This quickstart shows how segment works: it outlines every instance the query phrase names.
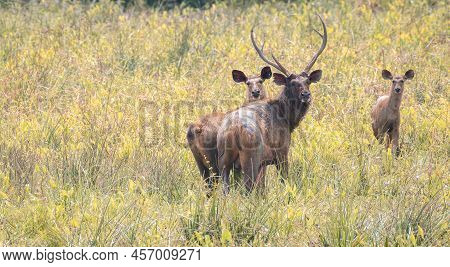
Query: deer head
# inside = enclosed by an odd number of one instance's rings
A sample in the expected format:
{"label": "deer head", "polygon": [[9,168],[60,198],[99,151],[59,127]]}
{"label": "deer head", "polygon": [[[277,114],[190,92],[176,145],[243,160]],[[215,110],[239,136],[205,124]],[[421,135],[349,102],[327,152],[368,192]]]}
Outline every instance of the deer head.
{"label": "deer head", "polygon": [[382,77],[386,80],[391,80],[392,82],[392,93],[401,94],[402,94],[404,87],[404,81],[409,80],[413,79],[414,75],[414,71],[413,70],[409,70],[402,76],[393,76],[390,71],[386,70],[382,70]]}
{"label": "deer head", "polygon": [[322,73],[321,69],[310,72],[316,61],[325,48],[327,43],[327,33],[326,26],[320,15],[318,15],[323,27],[323,34],[319,33],[318,31],[314,30],[322,39],[322,44],[318,51],[314,55],[303,71],[298,74],[289,72],[277,59],[273,54],[271,55],[273,60],[272,62],[263,54],[263,45],[260,49],[255,41],[254,32],[254,26],[251,31],[251,41],[256,51],[261,59],[268,64],[281,72],[282,73],[273,73],[274,81],[277,85],[284,86],[283,93],[289,100],[299,100],[303,103],[309,103],[311,100],[309,87],[311,83],[316,83],[321,79]]}
{"label": "deer head", "polygon": [[249,102],[266,98],[266,92],[263,85],[264,81],[272,77],[272,72],[270,67],[266,65],[261,71],[260,75],[248,77],[242,71],[238,70],[233,70],[232,73],[233,79],[236,83],[240,83],[245,82],[247,86],[247,101]]}

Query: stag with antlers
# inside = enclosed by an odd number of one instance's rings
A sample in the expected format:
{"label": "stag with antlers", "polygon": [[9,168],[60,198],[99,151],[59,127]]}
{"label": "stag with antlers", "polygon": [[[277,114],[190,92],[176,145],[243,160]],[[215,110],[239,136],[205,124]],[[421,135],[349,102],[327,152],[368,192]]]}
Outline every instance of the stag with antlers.
{"label": "stag with antlers", "polygon": [[283,182],[288,176],[288,156],[291,139],[291,134],[304,117],[308,110],[311,102],[310,85],[319,81],[322,75],[321,69],[310,72],[316,61],[326,47],[327,41],[327,30],[323,20],[319,15],[323,28],[323,35],[316,31],[322,39],[322,44],[318,51],[314,54],[311,60],[300,74],[291,73],[283,66],[276,57],[272,55],[273,62],[266,58],[262,49],[256,43],[253,28],[251,32],[251,41],[260,58],[268,64],[282,73],[273,73],[275,83],[283,87],[277,99],[266,101],[256,102],[229,113],[225,116],[218,131],[217,140],[217,145],[219,157],[219,168],[223,182],[225,194],[229,193],[230,171],[235,161],[239,160],[244,176],[244,181],[247,191],[252,191],[254,187],[264,188],[265,180],[264,175],[259,175],[260,171],[268,165],[274,164],[279,172]]}

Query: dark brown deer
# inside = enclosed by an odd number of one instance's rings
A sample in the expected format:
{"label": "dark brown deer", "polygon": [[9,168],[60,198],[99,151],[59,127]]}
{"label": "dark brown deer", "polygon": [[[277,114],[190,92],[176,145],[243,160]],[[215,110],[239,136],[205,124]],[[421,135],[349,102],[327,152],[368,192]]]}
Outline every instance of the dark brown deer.
{"label": "dark brown deer", "polygon": [[[224,113],[213,113],[202,117],[195,123],[189,125],[187,132],[187,140],[194,157],[199,170],[204,180],[207,184],[209,188],[212,188],[215,181],[214,176],[217,178],[219,171],[217,164],[217,147],[216,143],[217,131],[225,115]],[[265,99],[267,95],[266,91],[263,85],[264,81],[272,77],[272,72],[270,67],[266,66],[261,71],[260,75],[248,77],[241,71],[237,70],[233,70],[232,73],[233,80],[237,83],[245,82],[247,86],[246,103]],[[237,164],[236,172],[239,172],[239,168]]]}
{"label": "dark brown deer", "polygon": [[272,54],[273,62],[267,59],[262,50],[257,46],[252,28],[251,37],[254,48],[262,60],[282,73],[274,73],[274,80],[277,85],[283,86],[282,93],[274,100],[254,102],[226,115],[218,131],[217,142],[219,157],[219,168],[223,181],[225,194],[229,193],[229,174],[234,163],[238,158],[244,175],[244,181],[247,191],[252,191],[256,184],[263,188],[265,183],[263,175],[258,175],[265,166],[274,164],[280,173],[283,182],[288,176],[288,155],[291,138],[291,134],[306,114],[311,102],[310,85],[319,81],[322,75],[322,70],[310,71],[316,61],[327,45],[327,36],[326,25],[319,15],[323,28],[323,35],[316,31],[322,37],[322,44],[304,70],[299,74],[290,73]]}
{"label": "dark brown deer", "polygon": [[373,133],[381,144],[387,132],[386,145],[386,149],[388,149],[392,141],[392,146],[391,150],[393,155],[398,155],[400,151],[398,147],[400,118],[400,106],[404,89],[404,81],[413,79],[414,75],[414,70],[408,70],[404,75],[394,76],[387,70],[382,70],[382,77],[386,80],[392,80],[392,86],[389,95],[384,95],[379,97],[371,112],[372,124]]}

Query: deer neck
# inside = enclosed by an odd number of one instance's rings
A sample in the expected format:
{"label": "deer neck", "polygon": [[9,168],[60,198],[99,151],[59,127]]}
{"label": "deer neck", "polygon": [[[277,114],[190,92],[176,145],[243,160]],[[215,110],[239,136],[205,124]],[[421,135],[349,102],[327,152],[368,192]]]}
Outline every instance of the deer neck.
{"label": "deer neck", "polygon": [[390,93],[388,105],[389,109],[396,111],[399,110],[402,99],[402,96],[403,92],[402,92],[399,94],[394,92],[393,88]]}
{"label": "deer neck", "polygon": [[291,133],[297,128],[299,124],[306,114],[309,108],[311,102],[302,102],[299,98],[293,99],[288,97],[282,93],[279,98],[280,108],[282,111],[281,118],[285,119]]}

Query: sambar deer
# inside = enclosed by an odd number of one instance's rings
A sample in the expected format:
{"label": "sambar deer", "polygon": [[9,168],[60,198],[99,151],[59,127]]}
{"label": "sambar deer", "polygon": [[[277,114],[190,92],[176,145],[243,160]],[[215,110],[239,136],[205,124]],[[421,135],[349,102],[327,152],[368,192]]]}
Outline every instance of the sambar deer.
{"label": "sambar deer", "polygon": [[[213,113],[202,117],[195,123],[189,125],[187,132],[187,141],[194,157],[199,170],[204,180],[210,189],[214,186],[213,185],[218,179],[214,179],[214,175],[216,178],[219,174],[217,163],[217,131],[226,113]],[[248,77],[241,70],[233,70],[232,73],[233,80],[237,83],[245,83],[247,87],[246,94],[246,103],[252,102],[265,99],[267,95],[266,91],[263,85],[264,81],[272,77],[271,67],[267,66],[262,69],[260,75],[256,75]],[[238,168],[235,172],[239,172]]]}
{"label": "sambar deer", "polygon": [[260,185],[263,189],[265,181],[265,175],[259,175],[260,171],[268,165],[274,164],[280,173],[283,182],[288,176],[288,156],[291,139],[291,134],[306,114],[311,102],[310,85],[319,81],[322,75],[322,70],[310,71],[318,58],[325,48],[327,43],[327,30],[323,20],[319,15],[323,28],[323,35],[316,31],[322,39],[322,44],[303,71],[299,74],[290,73],[272,54],[273,62],[267,59],[262,50],[256,43],[253,28],[251,32],[251,41],[257,53],[262,60],[282,73],[274,73],[274,82],[283,87],[279,97],[273,100],[255,102],[227,114],[224,118],[217,135],[217,144],[219,156],[219,169],[223,182],[223,189],[225,194],[229,193],[230,171],[235,161],[239,160],[244,176],[245,187],[249,193],[256,185]]}
{"label": "sambar deer", "polygon": [[386,149],[388,149],[392,141],[392,146],[391,150],[392,154],[398,156],[399,152],[399,136],[400,114],[400,106],[404,89],[404,81],[413,79],[414,75],[414,70],[409,70],[403,75],[394,76],[387,70],[382,70],[382,77],[386,80],[392,80],[392,86],[389,95],[384,95],[379,97],[371,112],[372,124],[373,133],[381,144],[387,132],[386,145]]}

